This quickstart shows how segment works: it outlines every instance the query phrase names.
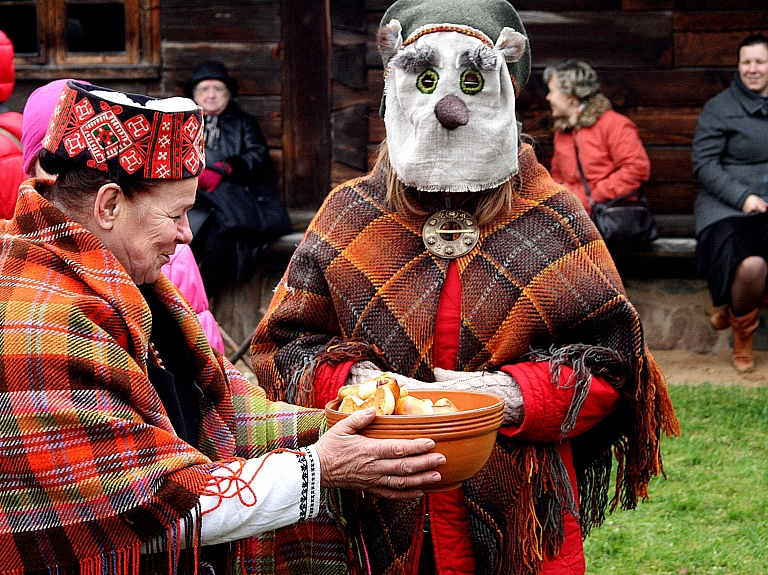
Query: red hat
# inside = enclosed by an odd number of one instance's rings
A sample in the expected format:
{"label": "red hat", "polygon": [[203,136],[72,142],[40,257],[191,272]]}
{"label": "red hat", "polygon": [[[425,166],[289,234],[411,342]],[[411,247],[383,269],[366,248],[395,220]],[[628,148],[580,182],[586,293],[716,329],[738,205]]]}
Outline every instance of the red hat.
{"label": "red hat", "polygon": [[205,166],[202,111],[192,100],[177,97],[161,99],[135,94],[128,94],[71,80],[63,88],[43,142],[43,148],[56,155],[95,169],[106,171],[113,175],[147,179],[179,179],[197,176]]}

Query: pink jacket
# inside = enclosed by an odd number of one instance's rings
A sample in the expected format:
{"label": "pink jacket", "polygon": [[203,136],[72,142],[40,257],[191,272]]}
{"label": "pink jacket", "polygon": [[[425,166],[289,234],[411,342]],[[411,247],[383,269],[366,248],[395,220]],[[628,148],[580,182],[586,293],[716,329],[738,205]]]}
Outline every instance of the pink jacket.
{"label": "pink jacket", "polygon": [[627,117],[612,110],[606,110],[593,125],[565,132],[557,131],[554,135],[554,153],[550,170],[553,179],[566,187],[578,196],[587,211],[591,212],[576,160],[575,136],[580,160],[593,198],[595,202],[607,201],[638,189],[642,183],[650,178],[650,160],[640,138],[637,126]]}
{"label": "pink jacket", "polygon": [[179,244],[169,262],[162,267],[162,271],[171,282],[181,291],[195,311],[202,327],[212,347],[225,355],[225,347],[215,319],[208,306],[208,300],[196,261],[190,247],[186,244]]}

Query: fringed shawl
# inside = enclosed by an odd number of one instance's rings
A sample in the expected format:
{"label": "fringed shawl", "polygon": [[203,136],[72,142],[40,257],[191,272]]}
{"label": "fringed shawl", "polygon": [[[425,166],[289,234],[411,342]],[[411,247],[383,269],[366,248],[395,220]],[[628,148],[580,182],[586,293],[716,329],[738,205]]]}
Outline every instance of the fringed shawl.
{"label": "fringed shawl", "polygon": [[[146,356],[151,324],[150,310],[133,281],[112,254],[92,234],[60,212],[29,186],[23,186],[15,215],[0,238],[0,467],[0,572],[18,574],[39,572],[64,574],[139,573],[141,543],[152,541],[162,553],[155,558],[161,572],[196,571],[197,532],[187,527],[187,565],[177,565],[180,555],[179,527],[190,519],[214,462],[237,456],[256,456],[277,448],[297,448],[317,441],[323,418],[320,412],[267,401],[261,388],[250,384],[224,357],[213,353],[190,305],[163,275],[155,284],[155,292],[182,328],[199,388],[200,424],[199,452],[176,436],[158,395],[147,378]],[[269,560],[277,572],[302,552],[281,552],[256,540],[239,546],[240,563]]]}
{"label": "fringed shawl", "polygon": [[[651,476],[662,472],[659,446],[660,432],[673,433],[679,431],[663,376],[644,345],[642,326],[603,241],[576,197],[553,181],[527,144],[520,148],[521,188],[510,211],[480,228],[480,242],[470,253],[457,260],[462,286],[462,312],[457,369],[469,371],[491,369],[529,359],[533,349],[540,361],[551,361],[553,377],[563,363],[577,367],[576,386],[586,389],[592,371],[602,371],[620,389],[626,405],[620,414],[573,444],[580,485],[581,522],[585,533],[603,520],[607,506],[612,447],[619,464],[619,479],[613,506],[633,507],[645,496]],[[313,405],[312,375],[320,364],[366,357],[400,373],[426,381],[433,381],[432,349],[437,306],[449,262],[426,251],[420,234],[426,217],[392,212],[385,201],[385,177],[379,173],[346,183],[332,191],[317,214],[297,250],[253,339],[252,358],[259,380],[271,398]],[[500,438],[491,460],[476,478],[464,484],[479,573],[529,574],[539,572],[543,559],[556,553],[562,540],[562,509],[573,509],[563,466],[552,445],[531,444]],[[352,543],[362,529],[374,573],[400,573],[411,549],[419,506],[367,497],[357,499],[358,513],[349,513]],[[601,366],[604,357],[616,358]]]}

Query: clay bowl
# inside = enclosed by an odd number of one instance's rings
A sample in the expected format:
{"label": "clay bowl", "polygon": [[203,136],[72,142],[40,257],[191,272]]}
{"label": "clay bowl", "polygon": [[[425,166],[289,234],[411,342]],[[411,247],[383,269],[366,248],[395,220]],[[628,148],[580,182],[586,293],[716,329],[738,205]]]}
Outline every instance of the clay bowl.
{"label": "clay bowl", "polygon": [[[444,454],[447,463],[437,469],[442,475],[442,481],[423,490],[429,492],[449,490],[460,486],[463,482],[477,474],[491,455],[498,430],[503,421],[503,400],[493,395],[467,391],[435,390],[421,390],[408,392],[419,399],[429,398],[433,401],[443,397],[450,399],[458,408],[460,412],[428,415],[386,415],[376,416],[373,422],[358,433],[369,437],[383,439],[391,438],[402,439],[431,438],[437,443],[433,451]],[[338,411],[339,399],[327,403],[325,410],[329,427],[350,415]]]}

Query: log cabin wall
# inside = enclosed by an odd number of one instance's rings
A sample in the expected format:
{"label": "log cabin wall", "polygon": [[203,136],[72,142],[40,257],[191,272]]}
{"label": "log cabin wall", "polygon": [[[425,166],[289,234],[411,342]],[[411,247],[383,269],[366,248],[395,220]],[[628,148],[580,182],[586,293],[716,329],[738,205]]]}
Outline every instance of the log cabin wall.
{"label": "log cabin wall", "polygon": [[[77,77],[117,89],[161,95],[179,94],[195,64],[209,57],[222,60],[242,85],[238,102],[258,119],[281,177],[277,184],[302,225],[331,187],[369,170],[385,131],[377,112],[383,87],[381,60],[374,43],[379,21],[392,0],[244,0],[216,3],[200,0],[145,0],[153,14],[159,10],[158,55],[147,59],[152,66],[133,70],[105,67],[92,76],[90,68],[17,67],[17,86],[8,106],[20,111],[29,92],[55,77]],[[647,194],[656,213],[689,214],[698,187],[690,168],[690,144],[702,104],[730,83],[735,65],[735,48],[747,33],[768,31],[768,9],[763,0],[742,0],[739,4],[726,0],[522,0],[515,2],[530,36],[534,72],[517,105],[524,130],[536,138],[538,155],[546,166],[551,156],[550,117],[542,75],[543,68],[568,58],[585,59],[597,70],[605,92],[617,110],[630,116],[637,124],[652,161],[652,175]]]}
{"label": "log cabin wall", "polygon": [[195,66],[205,60],[214,59],[223,62],[232,76],[239,82],[240,92],[236,100],[243,109],[256,117],[267,141],[273,159],[282,175],[282,97],[280,45],[281,2],[277,0],[246,0],[224,3],[196,0],[161,0],[162,68],[158,90],[163,95],[179,95],[183,93],[184,82],[190,77]]}
{"label": "log cabin wall", "polygon": [[[690,147],[698,115],[705,101],[728,86],[735,70],[737,45],[748,33],[768,31],[768,11],[764,0],[743,0],[740,4],[724,0],[520,0],[513,3],[523,19],[531,43],[533,73],[517,104],[524,131],[536,138],[538,156],[547,167],[552,153],[549,107],[545,99],[547,88],[542,78],[543,68],[570,58],[584,59],[596,69],[605,94],[611,99],[616,110],[629,116],[637,125],[652,162],[652,177],[647,189],[655,213],[689,215],[698,187],[691,170]],[[335,185],[364,172],[359,162],[362,156],[361,135],[368,130],[367,169],[372,165],[378,144],[384,137],[384,126],[377,113],[383,86],[381,60],[375,48],[375,33],[383,13],[392,2],[387,0],[331,0],[333,31],[333,56],[332,60],[334,133],[332,178]],[[336,14],[342,8],[357,15],[353,25]],[[367,23],[363,34],[360,20],[363,7]],[[361,114],[367,110],[367,127]],[[692,233],[691,223],[683,233]],[[365,74],[365,87],[360,83]]]}
{"label": "log cabin wall", "polygon": [[316,209],[327,191],[330,177],[329,72],[330,23],[327,0],[314,0],[308,3],[300,0],[247,0],[219,3],[197,0],[162,0],[163,44],[162,90],[165,94],[178,93],[196,64],[207,59],[216,59],[224,62],[230,72],[240,83],[239,105],[258,119],[280,178],[275,184],[283,193],[289,208],[297,212]]}
{"label": "log cabin wall", "polygon": [[[26,99],[33,90],[52,79],[72,77],[122,91],[160,96],[182,95],[184,83],[198,63],[210,59],[221,60],[241,85],[237,101],[242,108],[256,117],[266,138],[279,177],[275,184],[283,193],[290,208],[303,220],[302,210],[315,210],[328,190],[330,179],[330,26],[328,0],[237,0],[230,2],[211,2],[207,0],[138,0],[144,8],[141,15],[142,33],[150,38],[151,54],[142,54],[139,63],[119,66],[93,62],[93,58],[70,56],[66,66],[45,61],[42,56],[16,58],[17,78],[16,87],[8,105],[12,110],[22,111]],[[38,20],[43,18],[44,4],[37,2]],[[35,29],[34,11],[25,28]]]}
{"label": "log cabin wall", "polygon": [[[75,77],[120,90],[163,96],[181,94],[183,83],[197,63],[210,58],[222,60],[242,85],[238,102],[258,119],[281,177],[278,184],[291,210],[295,226],[301,230],[332,186],[365,173],[373,165],[378,145],[384,138],[384,125],[378,114],[383,85],[381,59],[375,47],[376,29],[391,0],[241,0],[213,3],[208,0],[139,0],[159,22],[148,45],[157,52],[143,58],[145,64],[134,68],[102,67],[92,76],[93,68],[17,65],[17,85],[8,107],[21,112],[27,96],[37,87],[56,77]],[[736,46],[747,33],[768,31],[768,8],[763,0],[568,0],[520,0],[515,2],[529,34],[533,58],[533,74],[518,103],[519,118],[528,134],[535,136],[537,153],[546,166],[551,156],[550,116],[542,74],[544,67],[572,57],[586,60],[598,71],[605,92],[617,110],[634,119],[651,158],[652,172],[648,195],[655,213],[689,216],[698,187],[691,170],[690,147],[698,113],[705,101],[729,85],[735,68]],[[267,265],[249,284],[237,286],[211,303],[219,323],[240,343],[251,334],[281,274],[281,261]]]}

